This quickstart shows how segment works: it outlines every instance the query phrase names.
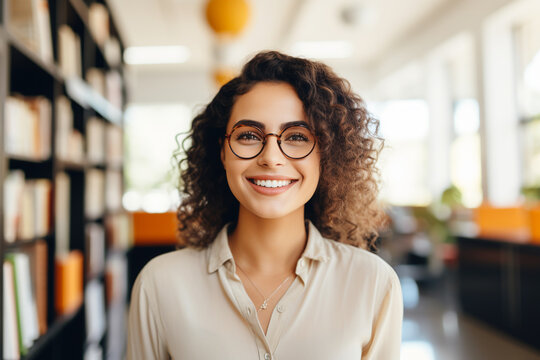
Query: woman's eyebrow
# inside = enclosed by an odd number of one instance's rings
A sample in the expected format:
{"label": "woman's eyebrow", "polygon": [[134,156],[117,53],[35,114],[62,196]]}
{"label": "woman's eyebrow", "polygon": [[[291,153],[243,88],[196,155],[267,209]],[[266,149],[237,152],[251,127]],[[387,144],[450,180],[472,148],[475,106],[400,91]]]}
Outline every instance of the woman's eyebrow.
{"label": "woman's eyebrow", "polygon": [[[233,126],[234,127],[241,125],[253,126],[258,128],[262,130],[265,130],[265,125],[264,123],[253,120],[247,119],[242,119],[235,123]],[[295,120],[297,121],[293,121],[282,123],[280,126],[280,130],[284,130],[282,129],[292,126],[305,126],[309,128],[309,124],[305,121],[301,120]]]}
{"label": "woman's eyebrow", "polygon": [[301,120],[296,120],[298,121],[294,121],[283,123],[280,126],[280,130],[282,130],[285,128],[293,126],[304,126],[309,128],[309,124],[305,121]]}
{"label": "woman's eyebrow", "polygon": [[253,126],[263,130],[265,129],[265,125],[262,123],[254,120],[244,119],[242,120],[240,120],[233,125],[233,127],[239,126],[240,125]]}

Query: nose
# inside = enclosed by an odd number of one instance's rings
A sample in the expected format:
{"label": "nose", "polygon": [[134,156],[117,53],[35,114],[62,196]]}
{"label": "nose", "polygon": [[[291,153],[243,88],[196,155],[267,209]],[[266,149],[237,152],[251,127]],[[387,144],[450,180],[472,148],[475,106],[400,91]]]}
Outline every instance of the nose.
{"label": "nose", "polygon": [[278,135],[276,134],[270,133],[266,135],[265,144],[262,152],[257,158],[259,165],[269,167],[282,165],[286,159],[284,155],[281,151],[278,144]]}

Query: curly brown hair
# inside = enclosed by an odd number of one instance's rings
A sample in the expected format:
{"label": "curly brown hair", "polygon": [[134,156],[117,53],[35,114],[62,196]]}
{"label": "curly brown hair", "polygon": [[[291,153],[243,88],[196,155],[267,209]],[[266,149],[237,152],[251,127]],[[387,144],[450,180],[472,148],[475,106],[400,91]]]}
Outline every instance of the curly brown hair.
{"label": "curly brown hair", "polygon": [[376,201],[378,191],[376,162],[383,143],[377,135],[379,123],[368,112],[362,99],[352,92],[349,82],[335,74],[329,67],[319,62],[290,56],[274,51],[260,52],[244,65],[241,74],[224,85],[213,99],[193,121],[189,135],[181,145],[186,155],[180,162],[180,189],[183,199],[177,213],[182,240],[186,245],[202,248],[208,246],[226,223],[237,221],[239,205],[229,188],[220,156],[220,152],[232,108],[238,96],[246,93],[258,82],[285,82],[292,86],[302,102],[306,116],[317,138],[321,159],[320,163],[321,173],[317,189],[305,207],[305,217],[315,225],[324,237],[364,248],[371,248],[374,244],[383,215]]}

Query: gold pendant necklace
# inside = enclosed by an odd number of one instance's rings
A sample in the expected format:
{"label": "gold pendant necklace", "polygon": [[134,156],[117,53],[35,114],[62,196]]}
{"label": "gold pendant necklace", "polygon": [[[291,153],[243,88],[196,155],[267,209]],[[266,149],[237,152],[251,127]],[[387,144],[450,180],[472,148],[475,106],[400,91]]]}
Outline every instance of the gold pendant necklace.
{"label": "gold pendant necklace", "polygon": [[291,275],[287,276],[273,292],[267,297],[266,298],[254,283],[253,283],[245,271],[237,264],[236,265],[240,271],[241,270],[243,274],[244,274],[246,278],[261,296],[263,298],[263,302],[256,311],[259,312],[262,310],[266,310],[268,306],[268,302],[279,290],[287,281],[291,276]]}

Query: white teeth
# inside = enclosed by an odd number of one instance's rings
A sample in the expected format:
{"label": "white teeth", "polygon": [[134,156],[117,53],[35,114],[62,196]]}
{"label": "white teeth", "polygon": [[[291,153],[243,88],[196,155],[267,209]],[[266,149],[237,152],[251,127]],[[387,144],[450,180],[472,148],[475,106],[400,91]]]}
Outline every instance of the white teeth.
{"label": "white teeth", "polygon": [[264,187],[271,188],[281,187],[289,185],[292,181],[293,180],[258,180],[256,179],[252,181],[256,184],[256,185]]}

